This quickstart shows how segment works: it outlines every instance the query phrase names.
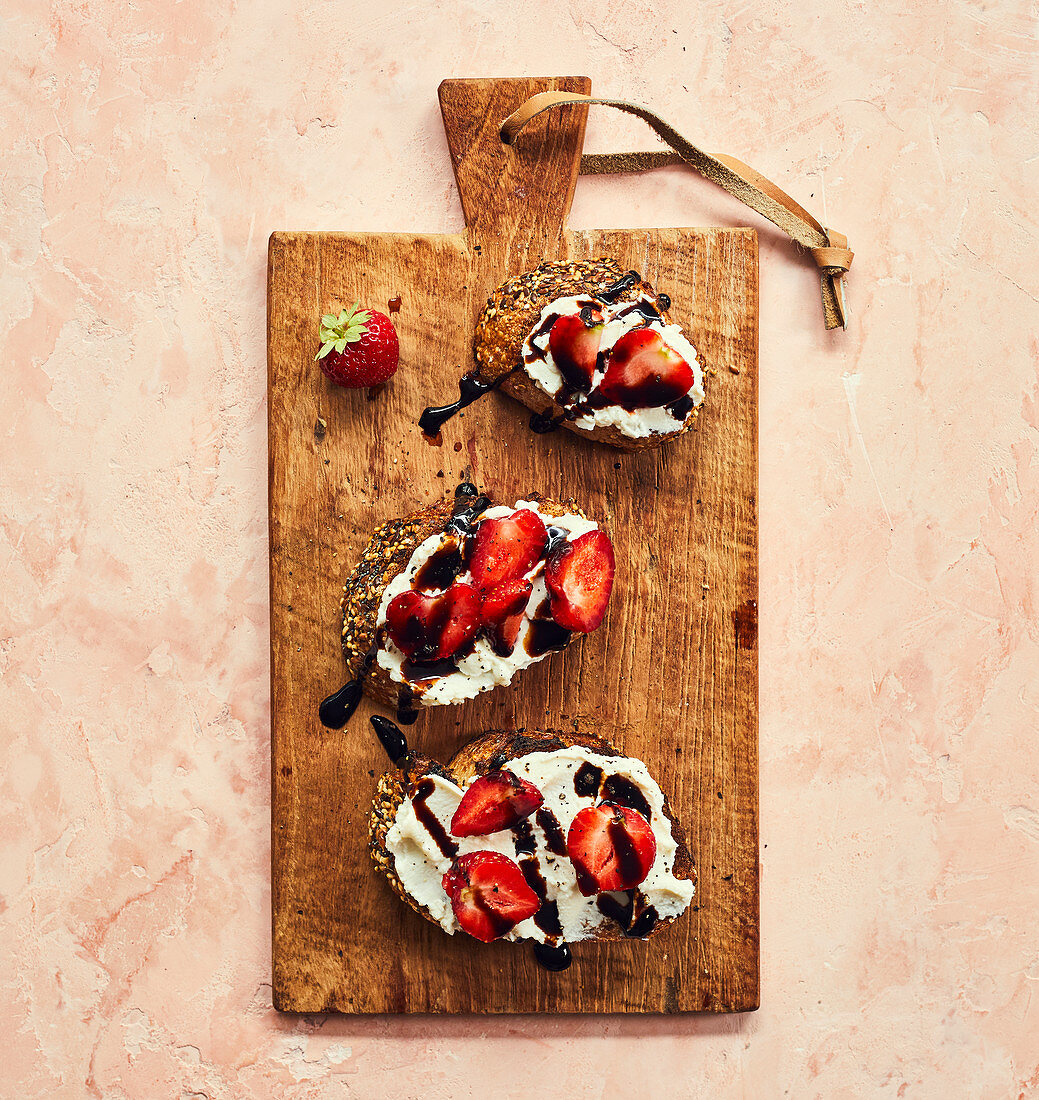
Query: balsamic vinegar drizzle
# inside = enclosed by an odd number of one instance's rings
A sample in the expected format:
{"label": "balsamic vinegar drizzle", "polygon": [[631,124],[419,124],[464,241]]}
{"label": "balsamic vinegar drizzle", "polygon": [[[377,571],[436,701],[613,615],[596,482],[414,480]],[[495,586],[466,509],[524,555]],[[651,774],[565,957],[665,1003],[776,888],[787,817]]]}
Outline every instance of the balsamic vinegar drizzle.
{"label": "balsamic vinegar drizzle", "polygon": [[637,889],[622,892],[623,902],[618,900],[613,894],[605,893],[598,896],[596,905],[604,915],[616,923],[627,938],[644,938],[654,929],[659,919],[659,915],[653,906],[646,904],[646,897]]}
{"label": "balsamic vinegar drizzle", "polygon": [[435,783],[431,778],[427,777],[419,781],[411,795],[412,806],[416,816],[444,856],[452,859],[458,854],[458,846],[449,836],[440,822],[428,807],[427,800],[435,789]]}
{"label": "balsamic vinegar drizzle", "polygon": [[320,702],[318,714],[321,722],[326,728],[339,729],[346,725],[358,705],[363,694],[363,684],[361,680],[354,680],[346,683],[338,690]]}
{"label": "balsamic vinegar drizzle", "polygon": [[414,706],[415,696],[410,687],[402,686],[398,695],[396,710],[397,722],[406,725],[414,724],[418,717],[418,709]]}
{"label": "balsamic vinegar drizzle", "polygon": [[614,283],[596,295],[599,299],[608,303],[612,303],[624,293],[633,288],[635,284],[641,281],[641,276],[637,271],[629,270],[625,275],[621,277]]}
{"label": "balsamic vinegar drizzle", "polygon": [[647,800],[634,782],[624,776],[616,775],[610,775],[602,786],[602,797],[604,802],[629,808],[639,813],[649,822],[652,818],[652,811]]}
{"label": "balsamic vinegar drizzle", "polygon": [[547,935],[558,939],[562,937],[563,932],[558,910],[558,906],[556,900],[545,900],[534,918],[535,925]]}
{"label": "balsamic vinegar drizzle", "polygon": [[[443,676],[447,676],[458,669],[453,658],[445,658],[426,662],[406,658],[402,663],[401,670],[402,674],[411,685],[419,685],[430,683]],[[462,655],[461,650],[458,655]]]}
{"label": "balsamic vinegar drizzle", "polygon": [[541,806],[537,811],[535,817],[536,822],[545,835],[547,848],[554,854],[562,856],[568,855],[566,841],[559,822],[551,810]]}
{"label": "balsamic vinegar drizzle", "polygon": [[684,421],[688,414],[694,406],[693,400],[686,394],[673,402],[665,406],[671,415],[676,419]]}
{"label": "balsamic vinegar drizzle", "polygon": [[604,774],[602,769],[591,763],[585,761],[574,775],[574,785],[575,793],[580,797],[597,798],[603,781]]}
{"label": "balsamic vinegar drizzle", "polygon": [[455,533],[464,538],[473,533],[476,518],[490,505],[490,500],[487,496],[479,494],[475,486],[469,482],[461,482],[455,491],[455,502],[452,515],[445,528],[445,533]]}
{"label": "balsamic vinegar drizzle", "polygon": [[568,644],[572,636],[572,632],[550,619],[535,619],[530,621],[529,630],[524,642],[524,648],[529,656],[538,657],[548,652],[564,649]]}
{"label": "balsamic vinegar drizzle", "polygon": [[542,968],[551,971],[562,971],[568,969],[572,963],[572,956],[569,946],[565,943],[557,945],[536,943],[533,950],[536,961]]}
{"label": "balsamic vinegar drizzle", "polygon": [[363,694],[364,681],[374,661],[377,648],[374,644],[365,655],[355,679],[348,682],[337,691],[323,700],[319,706],[319,718],[323,725],[332,729],[339,729],[345,726],[356,709]]}
{"label": "balsamic vinegar drizzle", "polygon": [[548,537],[544,551],[544,555],[547,560],[550,557],[566,543],[569,532],[565,528],[551,524],[547,529],[547,533]]}
{"label": "balsamic vinegar drizzle", "polygon": [[622,881],[638,881],[641,868],[641,863],[638,853],[626,827],[623,816],[620,812],[615,810],[608,826],[608,834],[617,858],[618,868],[622,877]]}
{"label": "balsamic vinegar drizzle", "polygon": [[380,715],[372,715],[370,720],[379,740],[390,759],[394,764],[400,766],[408,755],[409,751],[407,740],[403,731],[393,722]]}
{"label": "balsamic vinegar drizzle", "polygon": [[[547,899],[547,883],[541,871],[536,852],[537,844],[529,820],[524,820],[512,828],[513,840],[520,868],[527,883],[539,900],[539,908],[533,918],[535,925],[554,942],[534,945],[535,960],[546,970],[565,970],[572,961],[568,945],[558,943],[563,934],[557,901]],[[542,812],[546,813],[555,823],[554,815],[549,811],[538,810],[538,824],[542,824]],[[554,829],[559,832],[557,821]]]}
{"label": "balsamic vinegar drizzle", "polygon": [[512,828],[514,845],[517,856],[532,855],[536,850],[536,841],[529,821],[523,820]]}
{"label": "balsamic vinegar drizzle", "polygon": [[420,591],[445,591],[464,569],[465,565],[461,547],[452,543],[448,542],[429,558],[416,574],[413,580],[413,587]]}
{"label": "balsamic vinegar drizzle", "polygon": [[484,395],[499,386],[510,371],[487,383],[480,379],[476,369],[463,374],[459,381],[459,398],[451,404],[439,407],[427,407],[420,416],[418,423],[424,435],[433,439],[439,434],[444,424],[452,417]]}
{"label": "balsamic vinegar drizzle", "polygon": [[645,299],[632,303],[616,313],[614,318],[619,318],[632,314],[636,314],[641,317],[644,323],[647,324],[660,320],[661,316],[659,310]]}

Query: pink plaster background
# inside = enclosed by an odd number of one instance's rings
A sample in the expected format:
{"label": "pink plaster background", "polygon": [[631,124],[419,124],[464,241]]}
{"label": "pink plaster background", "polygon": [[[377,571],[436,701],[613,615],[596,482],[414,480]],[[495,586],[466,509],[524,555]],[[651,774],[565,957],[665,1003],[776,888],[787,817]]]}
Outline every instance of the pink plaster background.
{"label": "pink plaster background", "polygon": [[[0,1094],[6,1097],[394,1097],[671,1095],[677,1097],[1039,1096],[1039,616],[1039,263],[1039,52],[1036,13],[1024,0],[830,0],[477,3],[228,3],[7,0],[0,16],[0,716],[4,745],[0,770]],[[269,980],[269,817],[264,294],[266,237],[274,228],[455,230],[462,224],[434,94],[442,76],[589,73],[598,91],[644,101],[708,147],[741,155],[851,237],[851,331],[823,333],[814,271],[760,221],[683,170],[579,183],[574,225],[753,224],[761,228],[761,671],[763,1006],[757,1014],[726,1018],[392,1019],[282,1018],[272,1011]],[[653,147],[635,122],[593,113],[588,148]]]}

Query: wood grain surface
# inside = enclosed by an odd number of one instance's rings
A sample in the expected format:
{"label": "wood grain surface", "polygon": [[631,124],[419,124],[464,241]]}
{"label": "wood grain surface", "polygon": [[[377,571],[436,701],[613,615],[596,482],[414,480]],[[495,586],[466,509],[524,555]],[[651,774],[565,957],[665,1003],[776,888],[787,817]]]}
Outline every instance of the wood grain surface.
{"label": "wood grain surface", "polygon": [[[304,1012],[668,1012],[749,1010],[758,1005],[757,670],[757,242],[750,229],[566,230],[587,109],[566,108],[535,120],[512,149],[498,140],[499,122],[531,93],[551,88],[590,92],[587,78],[444,82],[440,102],[468,229],[464,235],[275,232],[269,248],[268,319],[272,687],[273,981],[276,1008]],[[557,975],[538,968],[527,946],[450,937],[400,903],[367,857],[365,827],[377,776],[389,766],[369,726],[367,699],[343,732],[322,728],[317,703],[344,682],[338,616],[342,583],[378,523],[450,493],[462,478],[471,478],[496,501],[511,503],[533,491],[578,502],[612,534],[618,563],[609,617],[600,630],[466,706],[424,710],[409,736],[422,751],[444,760],[465,740],[490,727],[578,728],[604,736],[647,764],[686,826],[700,879],[691,911],[650,943],[577,944],[573,968]],[[505,278],[547,259],[614,256],[673,298],[673,311],[712,371],[697,430],[660,449],[628,455],[564,432],[539,437],[528,432],[528,411],[500,393],[492,393],[446,424],[440,448],[425,442],[416,424],[423,406],[453,400],[458,376],[470,365],[473,325],[488,295]],[[383,310],[398,295],[401,367],[376,398],[328,384],[314,362],[321,314],[357,300]]]}

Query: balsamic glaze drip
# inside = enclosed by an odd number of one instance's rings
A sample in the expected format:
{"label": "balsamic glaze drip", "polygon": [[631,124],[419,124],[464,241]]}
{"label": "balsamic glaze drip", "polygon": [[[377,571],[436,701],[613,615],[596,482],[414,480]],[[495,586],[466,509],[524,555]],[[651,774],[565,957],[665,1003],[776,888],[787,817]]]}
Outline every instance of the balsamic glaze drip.
{"label": "balsamic glaze drip", "polygon": [[[561,937],[563,932],[556,901],[544,901],[534,919],[535,925],[548,936]],[[532,889],[536,890],[532,883]]]}
{"label": "balsamic glaze drip", "polygon": [[597,798],[604,778],[604,771],[592,763],[584,762],[574,776],[574,787],[576,794],[580,797]]}
{"label": "balsamic glaze drip", "polygon": [[548,434],[558,429],[564,420],[563,416],[559,416],[555,417],[551,416],[551,410],[548,410],[544,413],[532,413],[529,419],[529,429],[536,434]]}
{"label": "balsamic glaze drip", "polygon": [[418,710],[414,705],[415,695],[408,686],[403,686],[398,695],[396,714],[397,721],[404,725],[411,725],[417,720]]}
{"label": "balsamic glaze drip", "polygon": [[556,938],[563,936],[556,900],[547,901],[547,883],[541,872],[536,853],[537,842],[529,822],[525,820],[513,828],[514,843],[521,870],[527,883],[540,901],[539,908],[533,919],[536,926],[547,935]]}
{"label": "balsamic glaze drip", "polygon": [[631,270],[608,287],[596,295],[599,300],[612,303],[624,293],[628,291],[637,283],[641,281],[641,277],[638,272]]}
{"label": "balsamic glaze drip", "polygon": [[610,893],[600,894],[597,899],[597,906],[604,915],[615,922],[625,931],[632,922],[634,910],[634,890],[622,892],[623,902]]}
{"label": "balsamic glaze drip", "polygon": [[458,846],[448,835],[440,822],[428,807],[427,800],[435,789],[435,782],[428,777],[419,781],[411,795],[412,806],[416,816],[445,857],[453,858],[457,855]]}
{"label": "balsamic glaze drip", "polygon": [[[536,351],[540,351],[534,343],[534,340],[543,336],[548,333],[561,315],[557,313],[552,313],[547,316],[539,327],[530,334],[529,341]],[[582,309],[582,320],[584,315]]]}
{"label": "balsamic glaze drip", "polygon": [[429,682],[451,674],[458,669],[454,658],[447,658],[430,661],[422,661],[417,658],[402,661],[401,673],[410,684],[419,685]]}
{"label": "balsamic glaze drip", "polygon": [[551,810],[541,806],[537,811],[535,817],[536,823],[544,832],[547,849],[557,855],[564,856],[568,855],[565,837],[562,832],[561,825]]}
{"label": "balsamic glaze drip", "polygon": [[473,532],[476,518],[490,505],[490,498],[479,494],[475,486],[468,482],[462,482],[456,489],[452,517],[445,526],[445,533],[466,537]]}
{"label": "balsamic glaze drip", "polygon": [[632,938],[644,938],[652,932],[659,919],[659,915],[653,906],[647,906],[631,924],[625,934]]}
{"label": "balsamic glaze drip", "polygon": [[319,706],[319,719],[326,728],[339,729],[346,725],[358,705],[363,694],[363,682],[359,679],[348,682],[337,691],[323,700]]}
{"label": "balsamic glaze drip", "polygon": [[[547,434],[559,428],[563,423],[576,421],[582,417],[594,413],[597,409],[606,408],[609,404],[597,390],[591,393],[577,395],[560,393],[555,396],[556,404],[562,407],[562,411],[553,417],[551,408],[542,413],[532,413],[529,422],[530,429],[537,434]],[[605,369],[601,363],[599,369]],[[598,355],[603,359],[603,352]]]}
{"label": "balsamic glaze drip", "polygon": [[[534,848],[521,850],[518,842],[516,843],[517,855],[525,854],[528,858],[520,858],[519,865],[527,883],[538,898],[544,908],[547,891],[547,883],[542,875],[536,858],[529,858],[533,853]],[[537,924],[537,916],[541,914],[539,908],[539,913],[534,916]]]}
{"label": "balsamic glaze drip", "polygon": [[463,375],[459,381],[459,399],[451,404],[439,407],[426,407],[419,419],[419,426],[424,435],[433,439],[438,435],[446,421],[487,393],[498,387],[509,372],[500,376],[491,382],[485,382],[480,379],[477,371],[473,370]]}
{"label": "balsamic glaze drip", "polygon": [[515,648],[514,643],[510,643],[503,633],[506,623],[502,623],[497,626],[487,630],[487,637],[493,651],[498,657],[505,658],[510,657]]}
{"label": "balsamic glaze drip", "polygon": [[622,317],[632,314],[636,314],[641,317],[645,325],[661,320],[660,311],[651,303],[643,299],[632,303],[619,311],[614,315],[616,319]]}
{"label": "balsamic glaze drip", "polygon": [[380,715],[372,715],[370,720],[379,740],[390,759],[395,764],[400,764],[408,754],[408,746],[405,734],[396,724]]}
{"label": "balsamic glaze drip", "polygon": [[597,893],[598,885],[595,879],[584,864],[576,859],[572,860],[578,888],[583,897],[588,897],[593,896]]}
{"label": "balsamic glaze drip", "polygon": [[413,579],[412,587],[421,591],[442,591],[448,589],[465,567],[465,563],[461,548],[450,541],[434,553],[419,570]]}
{"label": "balsamic glaze drip", "polygon": [[625,936],[631,938],[644,938],[650,934],[659,920],[659,915],[653,906],[645,904],[646,898],[637,889],[623,892],[623,903],[610,893],[600,894],[597,899],[597,906],[604,915],[618,924]]}
{"label": "balsamic glaze drip", "polygon": [[364,681],[374,661],[377,649],[376,644],[365,654],[355,679],[348,682],[336,692],[324,699],[319,706],[319,719],[325,727],[339,729],[345,726],[356,709],[363,694]]}
{"label": "balsamic glaze drip", "polygon": [[618,775],[611,775],[605,781],[602,788],[602,798],[604,802],[630,808],[642,815],[647,821],[651,820],[652,812],[648,802],[637,786],[628,778]]}
{"label": "balsamic glaze drip", "polygon": [[544,551],[544,556],[547,559],[567,542],[569,531],[563,527],[552,525],[547,528],[547,533],[548,537]]}
{"label": "balsamic glaze drip", "polygon": [[524,642],[524,647],[529,656],[538,657],[548,652],[564,649],[569,642],[573,633],[551,619],[535,619],[530,622],[530,627]]}
{"label": "balsamic glaze drip", "polygon": [[[512,831],[514,844],[517,855],[532,855],[536,850],[536,842],[531,825],[528,820],[523,820],[513,827]],[[539,896],[544,897],[543,893]]]}
{"label": "balsamic glaze drip", "polygon": [[670,414],[677,420],[684,421],[693,407],[694,403],[691,397],[687,393],[673,402],[665,406]]}
{"label": "balsamic glaze drip", "polygon": [[642,863],[636,848],[629,834],[623,815],[616,811],[611,818],[608,828],[608,835],[617,859],[618,870],[622,881],[639,881],[642,874]]}
{"label": "balsamic glaze drip", "polygon": [[572,955],[569,947],[565,944],[553,945],[537,943],[534,947],[534,956],[539,966],[550,971],[562,971],[568,969],[572,963]]}

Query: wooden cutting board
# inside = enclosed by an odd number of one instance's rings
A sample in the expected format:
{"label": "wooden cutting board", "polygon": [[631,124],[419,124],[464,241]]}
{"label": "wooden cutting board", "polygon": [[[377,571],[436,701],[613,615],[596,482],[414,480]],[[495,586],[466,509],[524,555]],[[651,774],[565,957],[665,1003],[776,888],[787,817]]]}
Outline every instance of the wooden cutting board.
{"label": "wooden cutting board", "polygon": [[[757,670],[757,242],[752,230],[662,229],[567,231],[587,108],[566,107],[537,118],[512,149],[499,142],[499,123],[528,96],[545,89],[590,92],[587,78],[445,81],[439,98],[468,230],[460,235],[276,232],[270,239],[268,281],[269,438],[272,684],[273,983],[277,1009],[306,1012],[668,1012],[749,1010],[758,1005]],[[598,631],[466,706],[425,710],[410,731],[411,743],[440,760],[487,727],[580,728],[601,735],[646,762],[687,828],[700,879],[691,911],[652,941],[577,945],[572,969],[554,974],[538,968],[527,945],[480,945],[464,935],[450,937],[399,902],[366,854],[367,818],[376,780],[389,765],[371,730],[366,700],[343,732],[327,731],[317,719],[318,703],[346,679],[339,643],[341,585],[377,524],[449,494],[468,477],[496,501],[511,502],[532,492],[576,500],[612,534],[618,569],[609,617]],[[474,321],[490,293],[505,278],[551,258],[581,259],[613,255],[673,298],[673,311],[712,371],[698,430],[660,449],[628,455],[561,431],[544,437],[529,432],[527,410],[496,392],[446,424],[440,448],[423,440],[416,423],[424,406],[452,401],[461,369],[469,368]],[[384,311],[399,296],[400,371],[379,396],[332,387],[314,364],[320,315],[357,300]]]}

